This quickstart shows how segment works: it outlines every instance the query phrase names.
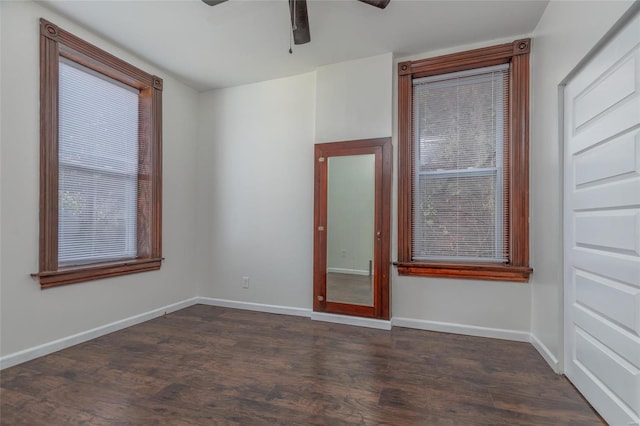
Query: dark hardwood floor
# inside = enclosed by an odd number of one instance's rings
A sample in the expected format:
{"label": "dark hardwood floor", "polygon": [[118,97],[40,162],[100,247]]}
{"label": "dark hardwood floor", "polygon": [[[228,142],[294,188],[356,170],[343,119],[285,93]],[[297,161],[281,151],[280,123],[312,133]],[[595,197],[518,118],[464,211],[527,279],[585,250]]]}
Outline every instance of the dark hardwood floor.
{"label": "dark hardwood floor", "polygon": [[135,425],[158,424],[185,425],[238,424],[336,425],[351,424],[426,425],[600,425],[602,421],[565,378],[554,374],[530,344],[398,328],[386,331],[312,321],[304,318],[197,305],[5,370],[0,373],[0,418],[2,425]]}

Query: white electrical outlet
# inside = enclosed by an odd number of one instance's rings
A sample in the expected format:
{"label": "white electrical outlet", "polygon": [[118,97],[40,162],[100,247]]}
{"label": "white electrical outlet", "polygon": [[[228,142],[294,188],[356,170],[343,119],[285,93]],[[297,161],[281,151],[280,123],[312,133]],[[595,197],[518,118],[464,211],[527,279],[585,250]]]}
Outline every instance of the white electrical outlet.
{"label": "white electrical outlet", "polygon": [[248,276],[244,276],[243,278],[242,276],[242,288],[249,288],[249,278]]}

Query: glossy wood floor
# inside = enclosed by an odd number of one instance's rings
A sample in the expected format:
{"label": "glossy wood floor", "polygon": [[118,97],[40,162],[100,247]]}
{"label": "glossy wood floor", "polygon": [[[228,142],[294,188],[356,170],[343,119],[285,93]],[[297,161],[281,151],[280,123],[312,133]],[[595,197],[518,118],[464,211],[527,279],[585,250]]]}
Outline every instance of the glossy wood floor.
{"label": "glossy wood floor", "polygon": [[2,371],[0,417],[2,425],[142,425],[153,424],[186,425],[236,424],[249,425],[331,425],[354,424],[427,425],[596,425],[602,422],[566,379],[553,373],[530,344],[396,328],[385,331],[311,321],[303,318],[197,305],[177,312]]}

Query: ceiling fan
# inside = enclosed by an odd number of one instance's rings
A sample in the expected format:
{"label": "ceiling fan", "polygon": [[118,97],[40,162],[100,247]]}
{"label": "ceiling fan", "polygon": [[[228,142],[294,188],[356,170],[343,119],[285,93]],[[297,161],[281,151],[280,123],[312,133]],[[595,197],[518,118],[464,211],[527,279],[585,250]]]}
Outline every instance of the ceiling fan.
{"label": "ceiling fan", "polygon": [[[290,12],[294,44],[297,45],[308,43],[310,40],[310,35],[306,0],[288,0]],[[389,4],[390,0],[357,0],[363,3],[383,9]],[[214,6],[227,1],[228,0],[201,0],[206,4],[210,6]]]}

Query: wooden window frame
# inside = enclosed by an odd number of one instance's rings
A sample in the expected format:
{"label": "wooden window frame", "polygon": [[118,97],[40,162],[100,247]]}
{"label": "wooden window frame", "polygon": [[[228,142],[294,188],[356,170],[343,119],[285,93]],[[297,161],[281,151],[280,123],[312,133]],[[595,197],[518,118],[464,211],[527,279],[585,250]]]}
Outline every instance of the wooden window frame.
{"label": "wooden window frame", "polygon": [[[399,145],[398,178],[398,260],[395,264],[400,275],[408,275],[527,282],[532,271],[529,265],[529,63],[530,39],[522,39],[509,43],[415,61],[402,62],[398,64],[398,141]],[[505,264],[476,262],[412,261],[412,185],[414,172],[412,163],[413,139],[412,105],[412,79],[497,65],[510,63],[510,175],[508,216],[509,232],[509,260]]]}
{"label": "wooden window frame", "polygon": [[[162,98],[163,80],[139,69],[66,31],[45,19],[40,19],[40,217],[39,272],[35,275],[43,288],[159,269],[162,261],[161,235],[162,205]],[[58,255],[58,108],[59,58],[65,58],[138,90],[140,112],[138,194],[137,231],[137,257],[132,259],[59,268]],[[148,186],[140,183],[149,181]]]}

